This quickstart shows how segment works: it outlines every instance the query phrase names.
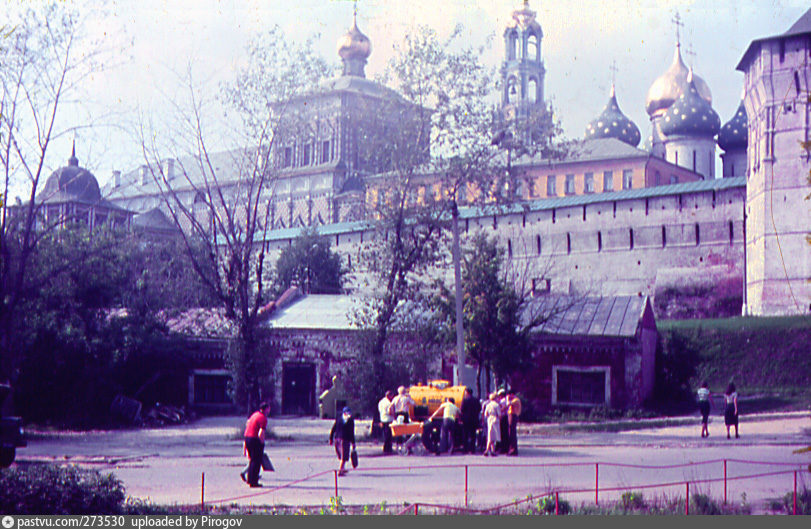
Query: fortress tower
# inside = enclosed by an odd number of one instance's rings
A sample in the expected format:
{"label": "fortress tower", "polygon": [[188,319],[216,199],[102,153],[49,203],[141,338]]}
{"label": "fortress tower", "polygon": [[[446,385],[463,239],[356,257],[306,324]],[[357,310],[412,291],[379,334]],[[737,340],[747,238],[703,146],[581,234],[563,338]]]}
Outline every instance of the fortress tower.
{"label": "fortress tower", "polygon": [[808,314],[811,310],[811,247],[806,240],[811,227],[811,202],[805,199],[811,192],[809,151],[802,146],[810,140],[811,116],[811,8],[784,34],[754,40],[749,46],[736,68],[744,73],[744,104],[748,118],[748,172],[745,227],[746,283],[744,313],[755,315]]}

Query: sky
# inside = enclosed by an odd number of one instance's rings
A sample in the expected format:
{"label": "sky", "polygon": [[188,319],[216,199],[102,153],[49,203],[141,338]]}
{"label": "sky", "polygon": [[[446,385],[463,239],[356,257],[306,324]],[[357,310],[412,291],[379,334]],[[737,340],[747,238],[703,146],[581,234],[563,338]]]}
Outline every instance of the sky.
{"label": "sky", "polygon": [[[723,124],[732,117],[741,99],[743,74],[734,69],[751,40],[785,32],[810,6],[802,0],[609,0],[551,1],[529,0],[543,31],[542,54],[546,70],[545,91],[568,138],[582,138],[587,123],[603,110],[614,77],[619,107],[639,126],[643,139],[650,134],[650,123],[644,108],[647,89],[671,64],[677,38],[674,17],[677,12],[683,24],[679,31],[684,59],[712,90],[713,105]],[[87,81],[88,115],[118,115],[119,123],[98,119],[101,124],[75,133],[79,163],[92,171],[102,185],[110,179],[113,170],[129,171],[142,164],[139,146],[122,125],[133,121],[137,113],[163,112],[176,74],[191,65],[196,78],[212,85],[231,79],[245,59],[245,47],[252,36],[277,24],[295,42],[315,35],[319,54],[339,66],[335,43],[350,28],[354,3],[349,0],[111,0],[105,13],[96,17],[91,31],[120,50],[120,63]],[[521,0],[358,0],[358,27],[371,39],[372,51],[366,70],[367,78],[382,72],[395,44],[419,24],[433,27],[440,36],[446,36],[459,23],[471,44],[491,43],[482,60],[486,65],[499,66],[503,56],[503,31]],[[66,163],[73,136],[60,138],[47,162],[52,170]],[[75,119],[68,113],[62,120]],[[609,67],[616,62],[616,73]]]}

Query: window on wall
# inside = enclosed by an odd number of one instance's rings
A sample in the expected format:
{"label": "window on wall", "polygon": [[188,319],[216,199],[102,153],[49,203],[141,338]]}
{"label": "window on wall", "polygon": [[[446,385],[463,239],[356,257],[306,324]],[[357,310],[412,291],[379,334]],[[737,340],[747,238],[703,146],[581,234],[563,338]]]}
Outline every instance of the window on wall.
{"label": "window on wall", "polygon": [[282,162],[282,167],[287,168],[292,166],[293,160],[293,150],[292,146],[284,147]]}
{"label": "window on wall", "polygon": [[662,184],[661,177],[661,175],[659,171],[656,171],[655,174],[655,185],[657,186]]}
{"label": "window on wall", "polygon": [[565,182],[565,193],[568,195],[575,194],[575,174],[567,174]]}
{"label": "window on wall", "polygon": [[228,373],[206,374],[193,373],[193,384],[194,392],[193,399],[195,404],[225,404],[231,402],[227,390],[229,378]]}
{"label": "window on wall", "polygon": [[630,168],[622,171],[622,189],[631,189],[633,182],[633,172]]}
{"label": "window on wall", "polygon": [[584,189],[585,193],[594,193],[594,177],[593,173],[589,172],[590,173],[585,173],[584,180]]}
{"label": "window on wall", "polygon": [[675,175],[671,175],[670,178],[670,184],[677,184],[678,182],[678,177]]}
{"label": "window on wall", "polygon": [[302,157],[302,165],[305,166],[311,165],[312,161],[313,147],[311,142],[303,144]]}
{"label": "window on wall", "polygon": [[507,89],[507,102],[514,102],[518,98],[517,87],[517,79],[511,76],[508,80]]}
{"label": "window on wall", "polygon": [[556,194],[555,183],[556,179],[555,175],[549,175],[547,178],[547,196],[556,196]]}
{"label": "window on wall", "polygon": [[603,176],[603,191],[605,192],[609,191],[613,191],[613,171],[604,171]]}
{"label": "window on wall", "polygon": [[517,58],[518,42],[517,36],[515,33],[511,33],[508,38],[507,53],[507,59],[513,59]]}
{"label": "window on wall", "polygon": [[551,290],[551,280],[544,278],[533,278],[531,282],[531,292],[533,296],[535,296],[549,293]]}
{"label": "window on wall", "polygon": [[537,99],[537,95],[538,85],[536,78],[531,78],[528,83],[528,93],[526,99],[530,102],[534,103]]}
{"label": "window on wall", "polygon": [[540,54],[538,37],[534,34],[529,36],[527,43],[527,58],[534,61],[538,61],[540,58]]}
{"label": "window on wall", "polygon": [[603,404],[607,403],[605,386],[607,375],[606,371],[585,371],[561,369],[555,369],[556,385],[556,403],[587,404]]}
{"label": "window on wall", "polygon": [[323,140],[321,146],[321,163],[328,163],[331,159],[331,140]]}

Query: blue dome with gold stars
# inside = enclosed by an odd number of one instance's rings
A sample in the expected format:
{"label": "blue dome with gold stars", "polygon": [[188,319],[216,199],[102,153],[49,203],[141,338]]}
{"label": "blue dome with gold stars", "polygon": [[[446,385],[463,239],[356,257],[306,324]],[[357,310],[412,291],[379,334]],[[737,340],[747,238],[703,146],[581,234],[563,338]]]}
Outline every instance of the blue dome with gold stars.
{"label": "blue dome with gold stars", "polygon": [[626,116],[620,110],[616,99],[614,87],[612,85],[609,100],[602,112],[596,119],[590,122],[586,128],[585,139],[616,138],[634,147],[639,144],[641,137],[638,127]]}
{"label": "blue dome with gold stars", "polygon": [[734,149],[746,149],[748,141],[748,120],[744,105],[742,100],[733,118],[722,126],[718,135],[718,144],[725,152]]}
{"label": "blue dome with gold stars", "polygon": [[665,136],[682,135],[708,137],[716,136],[720,128],[720,119],[707,100],[701,97],[692,76],[692,70],[687,79],[687,88],[665,112],[661,122],[661,131]]}

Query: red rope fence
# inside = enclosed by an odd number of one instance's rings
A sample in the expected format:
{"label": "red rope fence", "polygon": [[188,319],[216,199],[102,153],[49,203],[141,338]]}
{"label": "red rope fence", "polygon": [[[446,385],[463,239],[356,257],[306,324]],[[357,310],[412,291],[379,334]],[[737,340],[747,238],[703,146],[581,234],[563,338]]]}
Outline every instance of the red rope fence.
{"label": "red rope fence", "polygon": [[[727,486],[729,482],[762,478],[789,474],[793,476],[793,514],[797,513],[797,494],[798,472],[804,471],[806,464],[781,462],[770,462],[733,459],[716,459],[668,465],[648,465],[604,462],[544,463],[515,465],[493,463],[437,465],[412,465],[389,467],[377,467],[365,468],[364,472],[386,472],[411,470],[464,469],[464,507],[449,505],[420,502],[410,503],[398,514],[419,513],[419,507],[441,509],[450,512],[475,514],[496,512],[547,497],[554,497],[556,515],[560,508],[560,494],[578,494],[594,492],[595,505],[599,505],[599,493],[618,492],[634,490],[663,489],[679,486],[685,486],[685,514],[689,514],[689,497],[690,484],[697,485],[723,482],[724,492],[724,503],[727,503]],[[536,494],[529,494],[524,498],[484,509],[470,509],[469,504],[469,495],[470,491],[469,472],[470,468],[517,468],[524,469],[581,467],[593,466],[595,471],[594,488],[556,488]],[[599,484],[600,466],[607,467],[659,470],[669,470],[681,468],[715,465],[723,462],[723,477],[668,481],[664,482],[606,487]],[[201,476],[201,497],[200,506],[224,503],[267,495],[330,474],[334,476],[334,498],[339,497],[339,482],[337,470],[324,470],[272,488],[266,488],[257,492],[213,500],[205,501],[205,472]],[[794,467],[785,469],[730,477],[728,473],[728,463],[785,467]]]}

